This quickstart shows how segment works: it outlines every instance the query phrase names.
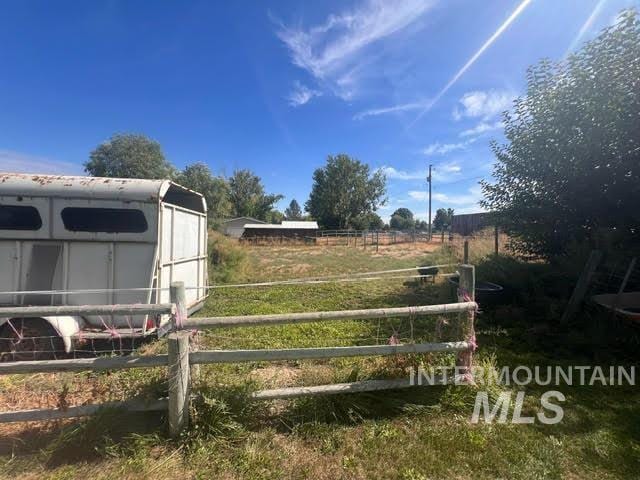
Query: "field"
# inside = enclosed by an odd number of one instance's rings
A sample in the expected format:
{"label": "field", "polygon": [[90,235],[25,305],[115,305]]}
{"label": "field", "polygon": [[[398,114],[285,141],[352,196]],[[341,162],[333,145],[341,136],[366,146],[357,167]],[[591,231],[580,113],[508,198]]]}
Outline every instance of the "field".
{"label": "field", "polygon": [[[201,367],[191,431],[179,440],[167,439],[165,421],[156,414],[132,416],[114,410],[82,422],[0,425],[0,477],[5,478],[330,478],[466,479],[475,478],[637,478],[640,467],[640,395],[635,387],[558,386],[565,395],[564,418],[558,425],[495,423],[469,423],[477,389],[469,386],[431,387],[406,391],[258,403],[247,401],[246,393],[254,389],[406,375],[408,366],[452,363],[448,356],[425,355],[408,358],[375,358],[304,362],[253,363]],[[471,245],[471,261],[479,265],[478,276],[492,274],[527,291],[514,293],[512,303],[485,311],[477,317],[478,344],[476,363],[489,367],[525,365],[585,365],[594,363],[588,352],[566,347],[547,327],[562,313],[561,304],[535,290],[534,276],[548,274],[544,265],[520,264],[506,257],[484,258],[493,248],[492,241]],[[377,250],[340,246],[222,246],[231,250],[217,259],[221,267],[211,275],[219,282],[242,283],[403,268],[456,261],[459,250],[444,249],[438,244],[413,244],[382,246]],[[371,281],[215,289],[200,315],[251,314],[417,305],[453,301],[452,291],[445,279],[421,285],[413,278],[393,278]],[[400,340],[444,338],[456,335],[456,316],[431,320],[417,318],[402,322],[345,321],[317,324],[210,331],[199,336],[202,349],[350,345],[385,343],[394,335]],[[126,398],[134,394],[156,395],[166,393],[165,371],[158,369],[97,373],[0,377],[0,410],[83,403]],[[491,395],[507,390],[526,390],[525,413],[533,414],[540,409],[539,396],[547,387],[495,387]],[[142,351],[162,351],[165,343],[159,341],[142,347]],[[616,358],[605,358],[602,364],[617,364]]]}

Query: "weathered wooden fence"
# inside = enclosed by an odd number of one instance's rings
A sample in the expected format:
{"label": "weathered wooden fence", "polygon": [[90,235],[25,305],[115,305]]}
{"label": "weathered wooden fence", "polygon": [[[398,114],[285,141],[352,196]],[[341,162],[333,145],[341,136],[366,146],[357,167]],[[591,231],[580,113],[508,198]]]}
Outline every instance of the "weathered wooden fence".
{"label": "weathered wooden fence", "polygon": [[[477,306],[474,300],[475,280],[474,266],[459,265],[460,285],[457,303],[408,307],[264,315],[188,318],[185,304],[184,285],[180,281],[171,285],[171,304],[149,305],[119,305],[0,308],[0,317],[16,316],[86,314],[102,315],[117,314],[171,314],[172,330],[168,335],[168,353],[160,355],[24,361],[0,363],[0,374],[22,374],[135,368],[168,367],[168,398],[151,400],[133,399],[129,401],[77,406],[64,409],[47,409],[0,412],[0,422],[37,421],[90,415],[105,407],[121,408],[130,411],[168,411],[170,434],[177,435],[188,426],[191,394],[191,367],[203,364],[312,359],[364,356],[378,356],[438,352],[458,352],[457,366],[471,367],[471,352],[475,346],[474,315]],[[197,351],[190,346],[191,329],[206,329],[273,325],[360,319],[396,318],[451,313],[457,313],[464,327],[464,338],[453,342],[311,348]],[[266,390],[255,392],[252,397],[257,400],[286,399],[305,395],[336,394],[406,388],[413,386],[408,379],[372,380],[348,383]]]}

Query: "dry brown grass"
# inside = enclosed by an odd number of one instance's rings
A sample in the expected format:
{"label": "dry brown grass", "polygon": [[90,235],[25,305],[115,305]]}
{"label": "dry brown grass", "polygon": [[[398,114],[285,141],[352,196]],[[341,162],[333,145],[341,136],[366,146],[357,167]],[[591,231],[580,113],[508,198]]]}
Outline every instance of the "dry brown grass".
{"label": "dry brown grass", "polygon": [[[494,253],[495,253],[495,236],[493,228],[488,228],[477,232],[470,236],[452,235],[451,240],[447,240],[446,243],[451,246],[454,253],[458,259],[462,260],[463,256],[464,242],[469,241],[469,259],[471,264],[476,264],[482,259]],[[507,246],[509,241],[509,236],[501,232],[498,234],[498,251],[502,254],[508,254]]]}

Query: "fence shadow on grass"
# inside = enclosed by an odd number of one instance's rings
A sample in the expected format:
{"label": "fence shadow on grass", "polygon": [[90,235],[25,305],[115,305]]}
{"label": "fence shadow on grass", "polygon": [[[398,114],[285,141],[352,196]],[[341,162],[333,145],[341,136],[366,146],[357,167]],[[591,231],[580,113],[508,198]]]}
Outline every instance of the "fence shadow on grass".
{"label": "fence shadow on grass", "polygon": [[49,467],[53,467],[80,462],[98,461],[112,454],[115,450],[124,451],[134,445],[142,435],[152,435],[157,439],[164,435],[165,425],[164,416],[155,412],[127,412],[120,409],[106,408],[94,415],[85,418],[27,425],[21,424],[16,433],[9,433],[0,440],[0,455],[22,456],[41,455],[45,464]]}
{"label": "fence shadow on grass", "polygon": [[[190,435],[195,436],[205,435],[213,438],[230,440],[241,438],[249,431],[256,431],[268,428],[272,428],[283,433],[291,433],[310,423],[354,425],[373,418],[392,418],[409,413],[422,413],[441,409],[443,396],[451,395],[451,386],[434,386],[378,392],[352,393],[347,394],[303,397],[286,400],[276,400],[267,403],[249,398],[256,385],[243,385],[213,388],[209,387],[199,391],[193,406],[193,419],[194,427]],[[355,374],[352,378],[343,378],[342,381],[353,381],[360,378]],[[378,378],[382,376],[372,375]]]}
{"label": "fence shadow on grass", "polygon": [[[137,437],[151,433],[163,436],[166,429],[164,413],[158,411],[146,412],[130,412],[120,408],[104,407],[91,416],[47,421],[11,423],[0,424],[0,455],[16,456],[43,455],[45,464],[52,466],[80,461],[89,461],[107,456],[109,449],[113,450],[114,446],[125,448]],[[107,374],[110,379],[122,378],[106,385],[117,388],[119,383],[126,382],[130,393],[134,393],[137,399],[156,399],[166,395],[167,386],[165,374],[157,369],[145,370],[134,369]],[[60,409],[69,402],[72,406],[78,403],[72,391],[67,399],[64,387],[58,399]],[[94,398],[91,403],[99,401]],[[79,404],[86,403],[86,399]]]}

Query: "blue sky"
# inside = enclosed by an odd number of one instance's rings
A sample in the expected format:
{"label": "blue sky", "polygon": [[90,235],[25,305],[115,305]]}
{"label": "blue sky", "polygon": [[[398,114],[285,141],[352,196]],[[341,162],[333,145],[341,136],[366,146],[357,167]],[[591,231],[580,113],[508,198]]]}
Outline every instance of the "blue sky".
{"label": "blue sky", "polygon": [[404,0],[232,2],[122,1],[0,1],[0,170],[79,174],[90,150],[116,132],[144,133],[160,142],[168,159],[178,167],[197,161],[206,162],[215,173],[229,175],[237,168],[249,168],[262,177],[268,192],[285,194],[281,209],[294,197],[302,204],[308,196],[313,170],[324,164],[327,154],[347,153],[387,173],[389,203],[379,211],[385,219],[395,208],[406,207],[426,219],[425,178],[428,163],[434,164],[434,208],[451,207],[460,213],[478,211],[479,178],[490,178],[492,157],[488,141],[501,139],[500,114],[523,89],[526,68],[543,57],[559,59],[613,21],[620,9],[639,4],[639,0]]}

